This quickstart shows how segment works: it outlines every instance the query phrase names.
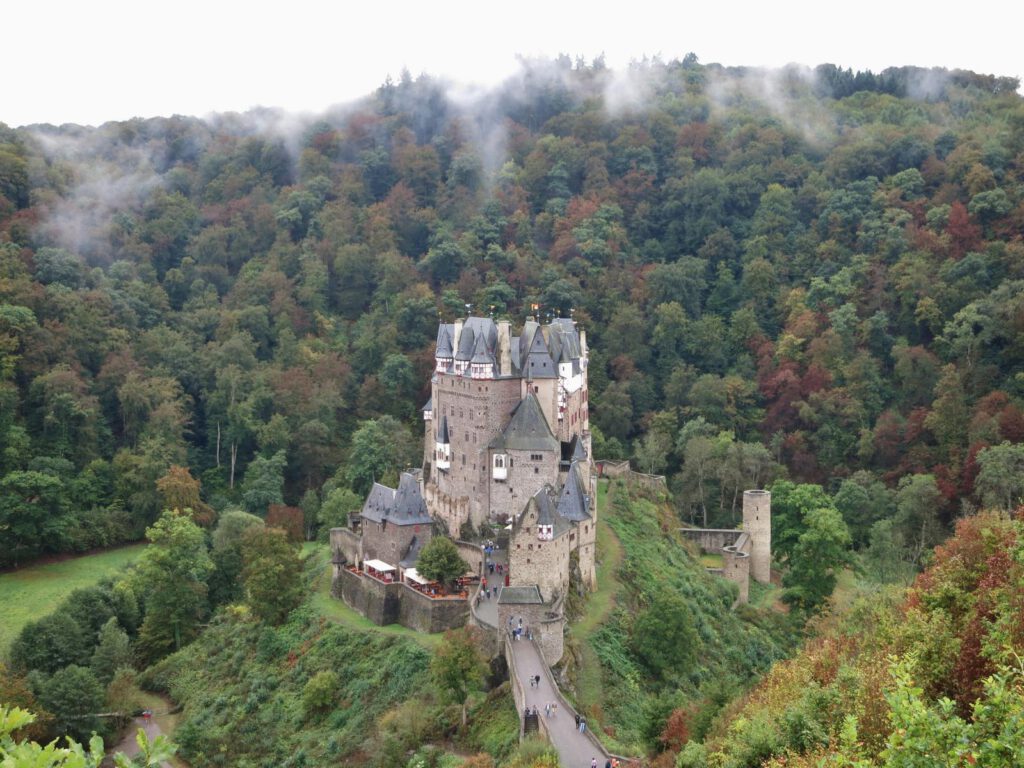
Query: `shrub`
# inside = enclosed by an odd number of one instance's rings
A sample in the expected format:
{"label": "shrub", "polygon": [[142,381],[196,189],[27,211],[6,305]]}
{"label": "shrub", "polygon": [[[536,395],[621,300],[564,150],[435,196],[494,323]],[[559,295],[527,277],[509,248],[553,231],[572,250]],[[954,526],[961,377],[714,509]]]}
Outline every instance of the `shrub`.
{"label": "shrub", "polygon": [[322,670],[308,680],[303,690],[302,703],[307,718],[330,707],[336,700],[340,681],[337,674],[331,670]]}

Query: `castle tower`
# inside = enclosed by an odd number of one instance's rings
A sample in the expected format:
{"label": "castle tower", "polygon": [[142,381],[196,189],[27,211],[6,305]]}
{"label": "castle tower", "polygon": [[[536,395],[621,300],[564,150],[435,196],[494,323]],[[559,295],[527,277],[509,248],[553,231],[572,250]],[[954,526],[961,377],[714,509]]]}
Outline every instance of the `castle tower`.
{"label": "castle tower", "polygon": [[771,549],[771,493],[764,490],[746,490],[743,495],[743,530],[749,534],[751,541],[750,572],[754,579],[760,583],[765,584],[770,583]]}

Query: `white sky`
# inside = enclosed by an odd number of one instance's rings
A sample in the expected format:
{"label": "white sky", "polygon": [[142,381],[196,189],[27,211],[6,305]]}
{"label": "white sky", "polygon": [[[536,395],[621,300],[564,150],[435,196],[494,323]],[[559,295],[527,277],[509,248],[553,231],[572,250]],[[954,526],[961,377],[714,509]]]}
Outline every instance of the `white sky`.
{"label": "white sky", "polygon": [[778,66],[791,62],[813,65],[826,62],[875,71],[896,65],[941,66],[1009,76],[1024,76],[1024,58],[1020,43],[1024,6],[1019,0],[981,3],[905,0],[784,0],[780,2],[741,0],[631,0],[617,4],[571,0],[386,0],[290,0],[273,4],[262,0],[179,0],[157,4],[149,0],[15,0],[4,8],[3,58],[5,75],[0,92],[0,121],[15,126],[36,122],[96,124],[138,116],[240,111],[259,105],[311,112],[367,94],[404,67],[466,83],[494,84],[516,70],[516,55],[553,57],[561,52],[590,59],[604,52],[608,66],[619,68],[647,54],[670,60],[693,50],[704,63]]}

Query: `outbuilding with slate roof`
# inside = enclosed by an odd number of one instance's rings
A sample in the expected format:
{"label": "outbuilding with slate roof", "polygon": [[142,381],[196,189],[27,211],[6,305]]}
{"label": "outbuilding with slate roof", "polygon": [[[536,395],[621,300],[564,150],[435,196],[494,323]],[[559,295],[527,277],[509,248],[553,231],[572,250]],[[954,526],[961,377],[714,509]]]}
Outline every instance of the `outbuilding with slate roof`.
{"label": "outbuilding with slate roof", "polygon": [[414,565],[417,552],[433,536],[433,520],[428,511],[421,492],[418,477],[409,471],[401,475],[398,489],[392,489],[376,482],[361,510],[362,559],[377,559],[394,566],[406,563],[410,566]]}

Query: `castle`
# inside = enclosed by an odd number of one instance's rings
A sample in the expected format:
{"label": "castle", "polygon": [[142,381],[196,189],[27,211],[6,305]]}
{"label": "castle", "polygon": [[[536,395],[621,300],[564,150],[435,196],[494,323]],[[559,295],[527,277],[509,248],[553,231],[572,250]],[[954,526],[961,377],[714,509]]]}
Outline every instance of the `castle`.
{"label": "castle", "polygon": [[[557,318],[544,325],[531,318],[514,337],[510,321],[473,317],[439,325],[430,400],[423,409],[424,449],[422,470],[404,473],[396,490],[376,484],[350,527],[330,532],[335,566],[334,593],[378,623],[396,621],[428,631],[470,615],[468,596],[461,597],[462,608],[419,610],[424,591],[414,567],[419,551],[439,527],[455,538],[463,557],[477,574],[485,574],[486,563],[478,545],[466,542],[482,529],[504,531],[497,539],[504,546],[503,591],[499,610],[537,613],[547,618],[551,655],[561,656],[561,603],[575,577],[582,589],[595,587],[596,488],[592,473],[588,402],[586,334],[571,319]],[[472,613],[476,621],[487,624],[489,618]]]}

